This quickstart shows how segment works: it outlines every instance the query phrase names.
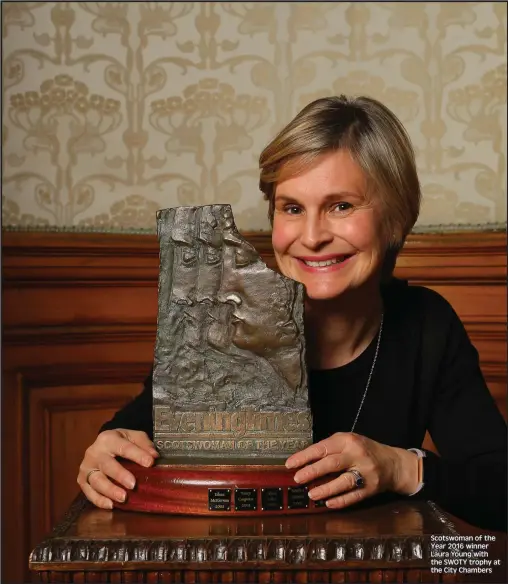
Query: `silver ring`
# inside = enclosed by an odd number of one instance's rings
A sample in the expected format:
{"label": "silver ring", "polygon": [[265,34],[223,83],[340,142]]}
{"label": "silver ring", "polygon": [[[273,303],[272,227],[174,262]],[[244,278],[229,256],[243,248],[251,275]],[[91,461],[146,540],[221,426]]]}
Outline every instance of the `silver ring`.
{"label": "silver ring", "polygon": [[348,472],[352,474],[354,476],[355,480],[355,488],[363,488],[365,485],[365,481],[363,477],[360,472],[355,469],[350,469]]}
{"label": "silver ring", "polygon": [[97,468],[96,468],[89,470],[86,476],[86,481],[91,487],[89,480],[90,477],[93,473],[98,472],[101,470]]}

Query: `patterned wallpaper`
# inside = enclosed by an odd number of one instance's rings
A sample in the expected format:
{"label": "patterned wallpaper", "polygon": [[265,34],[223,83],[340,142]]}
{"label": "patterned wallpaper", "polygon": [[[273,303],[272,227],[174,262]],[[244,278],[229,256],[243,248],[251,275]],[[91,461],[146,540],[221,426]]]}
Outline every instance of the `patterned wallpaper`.
{"label": "patterned wallpaper", "polygon": [[370,95],[386,103],[403,120],[414,142],[425,199],[418,228],[440,225],[498,224],[506,222],[506,3],[284,2],[2,2],[3,74],[3,225],[10,228],[114,231],[155,230],[155,211],[169,206],[226,202],[233,206],[239,227],[244,230],[269,229],[266,205],[258,189],[257,157],[265,144],[299,109],[316,97],[340,93]]}

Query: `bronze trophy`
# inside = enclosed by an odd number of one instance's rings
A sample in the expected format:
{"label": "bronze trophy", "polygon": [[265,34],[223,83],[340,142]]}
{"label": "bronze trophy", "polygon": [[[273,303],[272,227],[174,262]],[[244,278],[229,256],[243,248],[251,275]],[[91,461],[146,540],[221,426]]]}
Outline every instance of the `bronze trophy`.
{"label": "bronze trophy", "polygon": [[294,471],[285,469],[284,463],[289,455],[312,444],[312,419],[308,401],[303,314],[303,286],[268,268],[255,250],[237,231],[230,205],[211,205],[199,207],[179,207],[159,211],[157,216],[160,257],[157,336],[155,351],[153,381],[154,443],[161,456],[150,469],[130,464],[129,468],[137,477],[137,487],[119,507],[135,510],[166,513],[246,515],[313,512],[326,509],[323,504],[312,502],[307,496],[308,487],[293,482]]}

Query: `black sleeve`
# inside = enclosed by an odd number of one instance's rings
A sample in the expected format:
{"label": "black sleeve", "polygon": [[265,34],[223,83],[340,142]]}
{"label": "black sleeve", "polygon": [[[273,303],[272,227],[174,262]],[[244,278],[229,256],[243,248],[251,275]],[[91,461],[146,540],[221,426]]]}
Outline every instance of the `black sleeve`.
{"label": "black sleeve", "polygon": [[446,329],[446,336],[429,420],[428,429],[440,456],[428,451],[424,464],[424,487],[419,495],[433,500],[451,513],[481,528],[507,531],[507,429],[506,424],[493,399],[482,375],[477,351],[470,341],[464,326],[450,305],[446,302],[447,313],[443,318]]}
{"label": "black sleeve", "polygon": [[121,428],[143,431],[147,433],[151,440],[153,440],[153,417],[152,408],[153,404],[152,387],[152,372],[144,382],[144,387],[142,392],[115,414],[113,418],[102,426],[100,430],[101,432],[105,430]]}

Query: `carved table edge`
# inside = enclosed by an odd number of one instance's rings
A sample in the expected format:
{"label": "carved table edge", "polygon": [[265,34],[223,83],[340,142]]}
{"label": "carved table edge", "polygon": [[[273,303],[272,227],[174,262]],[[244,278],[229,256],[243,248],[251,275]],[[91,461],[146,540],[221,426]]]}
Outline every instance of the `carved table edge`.
{"label": "carved table edge", "polygon": [[431,500],[427,500],[426,502],[433,511],[439,522],[443,524],[447,528],[448,532],[447,535],[459,536],[459,533],[454,524],[449,516],[442,510]]}
{"label": "carved table edge", "polygon": [[92,505],[86,498],[83,493],[79,493],[75,498],[65,513],[61,520],[53,529],[45,541],[55,538],[64,536],[64,535],[72,524],[78,517],[81,512],[87,507]]}
{"label": "carved table edge", "polygon": [[45,541],[35,548],[30,556],[30,567],[47,566],[54,563],[81,564],[105,563],[109,565],[118,564],[164,564],[173,563],[178,564],[219,562],[223,564],[244,564],[273,562],[279,565],[293,565],[305,562],[316,562],[323,565],[351,562],[375,564],[384,563],[415,565],[426,565],[426,542],[424,537],[412,537],[361,538],[345,537],[330,538],[250,537],[233,536],[227,539],[216,538],[212,540],[183,538],[170,540],[139,539],[126,541],[65,539]]}
{"label": "carved table edge", "polygon": [[[314,562],[321,567],[354,562],[364,566],[368,563],[374,566],[388,562],[392,565],[413,567],[427,565],[428,548],[432,534],[389,536],[363,536],[305,537],[297,534],[280,536],[254,535],[249,536],[216,534],[197,538],[135,538],[122,540],[106,539],[83,540],[77,537],[64,537],[67,530],[83,510],[91,505],[81,493],[75,499],[61,521],[47,538],[34,548],[29,558],[30,570],[43,570],[63,562],[74,570],[81,566],[91,567],[99,562],[103,569],[112,569],[119,564],[124,569],[157,563],[166,568],[171,564],[178,565],[193,563],[203,566],[211,562],[227,565],[270,563],[289,568],[302,563]],[[451,519],[433,501],[426,501],[436,518],[445,528],[445,534],[459,535]]]}

